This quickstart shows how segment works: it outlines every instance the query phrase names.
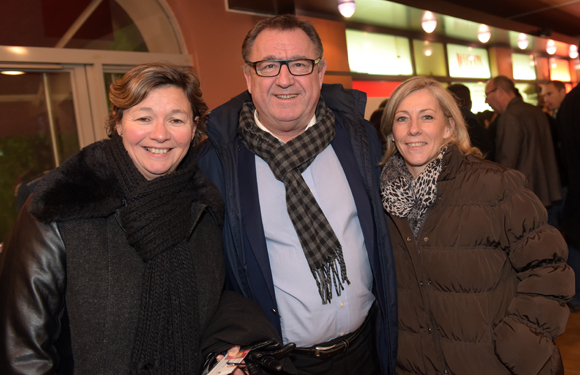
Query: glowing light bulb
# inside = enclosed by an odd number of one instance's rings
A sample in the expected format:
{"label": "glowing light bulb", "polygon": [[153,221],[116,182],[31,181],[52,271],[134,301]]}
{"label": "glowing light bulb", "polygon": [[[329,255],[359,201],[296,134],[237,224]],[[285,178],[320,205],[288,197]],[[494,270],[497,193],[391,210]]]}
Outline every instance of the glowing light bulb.
{"label": "glowing light bulb", "polygon": [[355,12],[356,8],[356,5],[354,0],[339,0],[338,3],[338,7],[339,11],[344,17],[348,18],[352,16]]}
{"label": "glowing light bulb", "polygon": [[529,44],[529,41],[526,34],[522,33],[520,33],[518,37],[518,39],[517,44],[520,49],[522,49],[522,50],[527,48]]}
{"label": "glowing light bulb", "polygon": [[483,24],[482,23],[479,27],[478,34],[478,38],[481,43],[486,43],[490,40],[491,36],[491,32],[489,27],[487,25]]}
{"label": "glowing light bulb", "polygon": [[572,59],[574,59],[578,57],[579,56],[578,47],[575,45],[570,45],[569,50],[569,57]]}
{"label": "glowing light bulb", "polygon": [[431,12],[426,10],[422,18],[422,22],[421,24],[424,31],[428,33],[432,33],[435,29],[437,25],[437,21],[435,15]]}
{"label": "glowing light bulb", "polygon": [[554,40],[548,40],[547,44],[546,45],[546,52],[551,55],[552,55],[556,52],[557,48],[556,44]]}

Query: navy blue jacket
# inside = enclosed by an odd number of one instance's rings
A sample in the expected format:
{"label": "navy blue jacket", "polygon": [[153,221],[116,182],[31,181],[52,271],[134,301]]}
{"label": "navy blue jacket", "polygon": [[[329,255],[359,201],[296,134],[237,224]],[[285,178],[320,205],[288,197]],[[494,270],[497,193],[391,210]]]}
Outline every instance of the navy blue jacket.
{"label": "navy blue jacket", "polygon": [[[211,112],[208,125],[209,142],[205,141],[201,148],[199,157],[201,169],[218,187],[226,204],[224,231],[224,245],[226,268],[226,286],[256,301],[263,309],[274,326],[281,332],[273,283],[261,217],[258,195],[254,155],[242,145],[237,133],[239,114],[244,102],[251,101],[251,95],[246,91]],[[376,334],[383,375],[393,374],[396,361],[397,335],[397,308],[395,267],[390,238],[379,190],[380,167],[377,165],[382,156],[382,146],[372,125],[363,119],[367,95],[355,90],[346,90],[340,85],[323,85],[322,94],[327,106],[335,113],[336,136],[331,144],[342,166],[354,197],[374,278],[373,291],[377,300],[380,312],[377,316]]]}

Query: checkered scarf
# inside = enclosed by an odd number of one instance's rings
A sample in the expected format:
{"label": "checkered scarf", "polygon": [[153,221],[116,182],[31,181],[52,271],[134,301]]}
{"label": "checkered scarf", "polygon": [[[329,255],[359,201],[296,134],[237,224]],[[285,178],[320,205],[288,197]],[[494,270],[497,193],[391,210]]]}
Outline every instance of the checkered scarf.
{"label": "checkered scarf", "polygon": [[[276,179],[285,183],[287,210],[297,234],[312,273],[318,287],[323,305],[332,301],[332,284],[334,284],[337,295],[341,295],[344,282],[350,283],[347,276],[341,245],[331,226],[302,176],[302,172],[309,166],[319,153],[325,150],[335,136],[334,115],[326,106],[324,100],[320,98],[316,112],[317,123],[287,143],[283,143],[272,135],[260,129],[254,122],[254,107],[252,103],[245,103],[240,114],[238,131],[243,143],[248,149],[268,163]],[[339,278],[338,267],[340,267],[340,281]]]}

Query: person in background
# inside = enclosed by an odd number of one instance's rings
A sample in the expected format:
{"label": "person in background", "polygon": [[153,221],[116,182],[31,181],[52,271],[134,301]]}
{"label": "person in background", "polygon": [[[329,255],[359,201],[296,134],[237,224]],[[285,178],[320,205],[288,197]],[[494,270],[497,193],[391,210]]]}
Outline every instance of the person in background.
{"label": "person in background", "polygon": [[553,144],[548,121],[545,114],[538,108],[523,102],[516,89],[512,80],[504,76],[497,76],[488,81],[485,88],[486,96],[486,101],[494,110],[500,114],[495,141],[496,147],[495,161],[506,166],[517,170],[524,174],[528,181],[529,187],[538,197],[546,208],[558,203],[562,200],[561,186]]}
{"label": "person in background", "polygon": [[383,146],[383,150],[386,146],[386,142],[382,137],[382,135],[380,131],[380,124],[384,109],[388,101],[388,98],[382,101],[379,106],[371,115],[369,121],[373,126],[375,128]]}
{"label": "person in background", "polygon": [[568,244],[569,254],[569,263],[576,273],[576,293],[573,299],[568,303],[571,311],[576,312],[580,311],[580,174],[578,170],[580,163],[580,149],[578,145],[580,141],[580,117],[578,110],[580,103],[580,86],[576,86],[564,98],[558,110],[557,116],[558,128],[561,142],[562,160],[568,175],[568,188],[560,219],[560,229],[564,234]]}
{"label": "person in background", "polygon": [[543,99],[551,113],[552,117],[556,118],[557,114],[562,102],[566,95],[566,88],[563,82],[559,81],[548,81],[542,89],[542,93]]}
{"label": "person in background", "polygon": [[509,375],[564,374],[559,351],[553,340],[564,332],[569,314],[565,303],[573,294],[573,271],[566,264],[566,246],[560,233],[546,223],[547,217],[543,204],[525,185],[525,177],[518,171],[480,159],[481,152],[470,143],[463,117],[453,97],[435,80],[424,77],[414,77],[401,84],[393,94],[382,120],[381,129],[388,141],[388,147],[382,161],[381,191],[393,244],[397,274],[399,317],[399,338],[397,374],[432,374]]}
{"label": "person in background", "polygon": [[382,148],[375,129],[364,118],[366,97],[364,93],[337,85],[322,85],[326,66],[320,37],[311,23],[293,15],[282,15],[261,20],[246,36],[242,48],[247,91],[211,112],[208,125],[208,142],[204,142],[200,155],[200,166],[222,193],[226,207],[224,241],[228,286],[257,301],[274,326],[279,329],[285,343],[294,342],[298,347],[290,356],[299,374],[393,374],[397,340],[396,299],[396,283],[389,235],[380,200],[378,186]]}
{"label": "person in background", "polygon": [[493,161],[495,154],[495,144],[487,130],[479,121],[476,115],[471,112],[472,104],[470,91],[467,86],[460,84],[452,84],[446,88],[455,96],[460,110],[465,120],[470,139],[473,146],[478,148],[482,152],[485,159]]}
{"label": "person in background", "polygon": [[[110,86],[111,112],[107,121],[108,139],[91,144],[44,176],[20,212],[11,237],[6,244],[4,264],[0,276],[0,374],[199,374],[206,360],[237,344],[246,345],[278,336],[261,311],[252,301],[229,292],[222,295],[224,272],[221,235],[224,207],[219,192],[200,170],[194,148],[204,131],[208,108],[203,100],[197,76],[190,70],[166,64],[151,63],[137,66]],[[215,353],[206,353],[203,348],[211,348]]]}

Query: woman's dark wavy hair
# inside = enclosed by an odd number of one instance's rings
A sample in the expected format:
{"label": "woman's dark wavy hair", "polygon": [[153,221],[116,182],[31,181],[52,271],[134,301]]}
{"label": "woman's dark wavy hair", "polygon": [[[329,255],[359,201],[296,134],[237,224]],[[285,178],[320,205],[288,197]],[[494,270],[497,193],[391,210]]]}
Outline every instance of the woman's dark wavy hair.
{"label": "woman's dark wavy hair", "polygon": [[109,97],[111,104],[111,109],[106,122],[106,132],[109,137],[113,136],[117,124],[121,122],[124,111],[142,102],[153,89],[168,86],[173,86],[183,90],[191,105],[194,121],[197,125],[196,133],[194,139],[194,144],[199,143],[201,136],[205,134],[208,112],[208,107],[203,98],[198,77],[191,69],[177,66],[169,63],[161,63],[157,62],[138,65],[123,76],[110,85]]}

